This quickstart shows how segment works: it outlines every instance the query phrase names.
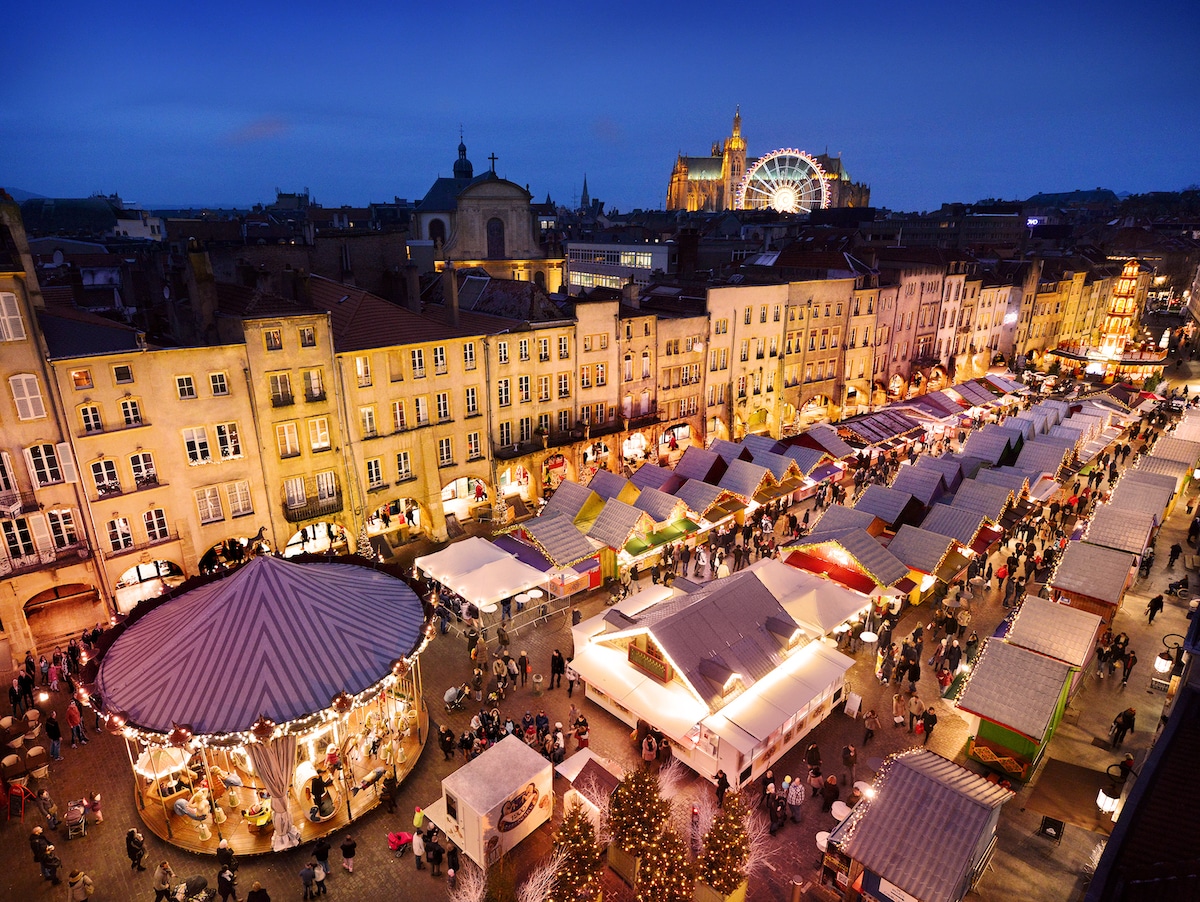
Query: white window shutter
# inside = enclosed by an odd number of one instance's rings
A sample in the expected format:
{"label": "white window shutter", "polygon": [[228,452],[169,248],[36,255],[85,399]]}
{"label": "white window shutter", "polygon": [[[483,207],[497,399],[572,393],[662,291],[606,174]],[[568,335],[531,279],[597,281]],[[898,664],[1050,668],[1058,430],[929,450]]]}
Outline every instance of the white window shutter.
{"label": "white window shutter", "polygon": [[41,485],[30,448],[25,448],[23,452],[26,462],[31,485],[36,489]]}
{"label": "white window shutter", "polygon": [[47,563],[53,560],[55,556],[52,537],[44,514],[38,513],[27,516],[27,522],[29,523],[35,546],[43,563]]}
{"label": "white window shutter", "polygon": [[0,297],[0,341],[15,341],[24,340],[26,336],[16,295],[9,293],[2,293]]}
{"label": "white window shutter", "polygon": [[17,491],[17,486],[16,475],[13,469],[12,461],[8,452],[0,452],[0,486],[0,491]]}
{"label": "white window shutter", "polygon": [[77,469],[69,443],[64,442],[56,444],[56,450],[59,460],[59,464],[65,481],[69,483],[73,483],[77,482]]}

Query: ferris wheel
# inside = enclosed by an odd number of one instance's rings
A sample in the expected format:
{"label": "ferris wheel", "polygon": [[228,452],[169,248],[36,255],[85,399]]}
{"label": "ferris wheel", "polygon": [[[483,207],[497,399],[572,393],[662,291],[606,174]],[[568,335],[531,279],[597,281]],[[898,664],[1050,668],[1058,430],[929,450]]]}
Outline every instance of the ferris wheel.
{"label": "ferris wheel", "polygon": [[794,213],[808,212],[812,209],[829,207],[829,195],[824,172],[818,162],[810,154],[794,149],[782,149],[774,151],[759,159],[748,170],[738,186],[735,199],[735,209],[773,209],[779,212]]}

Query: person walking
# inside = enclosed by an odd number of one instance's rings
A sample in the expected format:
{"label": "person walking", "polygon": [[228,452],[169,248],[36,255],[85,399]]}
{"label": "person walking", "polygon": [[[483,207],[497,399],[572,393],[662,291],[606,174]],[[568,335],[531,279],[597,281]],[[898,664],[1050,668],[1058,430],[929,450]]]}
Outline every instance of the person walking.
{"label": "person walking", "polygon": [[50,756],[52,760],[57,761],[63,760],[61,753],[62,734],[56,711],[52,710],[48,713],[45,725],[46,736],[50,741]]}
{"label": "person walking", "polygon": [[921,717],[921,721],[923,728],[923,736],[922,745],[927,745],[930,737],[938,721],[937,715],[932,706],[926,708]]}
{"label": "person walking", "polygon": [[865,729],[862,744],[865,748],[873,737],[875,733],[880,727],[880,721],[874,709],[870,709],[867,713],[864,719],[864,725]]}
{"label": "person walking", "polygon": [[349,873],[353,873],[354,867],[354,860],[356,852],[356,842],[350,834],[347,834],[340,845],[340,849],[343,859],[342,865]]}
{"label": "person walking", "polygon": [[227,866],[223,866],[218,873],[217,882],[217,890],[222,902],[227,902],[231,897],[235,902],[239,902],[236,891],[236,876],[233,870]]}
{"label": "person walking", "polygon": [[246,902],[271,902],[268,892],[262,886],[260,882],[256,881],[252,884],[252,888],[247,897]]}
{"label": "person walking", "polygon": [[442,876],[441,866],[444,858],[445,850],[443,846],[435,839],[427,844],[426,850],[427,856],[431,865],[431,876],[438,877]]}
{"label": "person walking", "polygon": [[156,868],[153,877],[153,887],[155,891],[155,902],[163,902],[168,898],[171,888],[171,881],[175,875],[167,860],[163,859]]}
{"label": "person walking", "polygon": [[43,878],[50,881],[55,886],[61,885],[62,881],[58,874],[58,872],[62,865],[61,859],[56,855],[54,844],[48,844],[45,849],[41,862],[41,866]]}
{"label": "person walking", "polygon": [[560,650],[556,648],[552,655],[550,663],[550,684],[547,689],[553,689],[557,686],[561,688],[563,676],[565,675],[566,665],[565,659]]}
{"label": "person walking", "polygon": [[568,696],[569,698],[573,696],[573,691],[576,683],[579,679],[579,675],[568,662],[566,666],[565,676],[567,681],[568,691]]}
{"label": "person walking", "polygon": [[83,731],[81,711],[76,700],[73,697],[67,707],[66,720],[68,726],[70,730],[72,749],[77,748],[80,742],[87,744],[88,740]]}
{"label": "person walking", "polygon": [[49,844],[44,834],[44,829],[40,826],[35,826],[31,832],[29,839],[30,846],[34,863],[40,866],[45,856]]}
{"label": "person walking", "polygon": [[1123,661],[1123,665],[1122,688],[1126,687],[1131,672],[1138,660],[1135,651],[1129,649]]}
{"label": "person walking", "polygon": [[893,695],[892,706],[892,710],[894,727],[900,727],[905,724],[906,706],[903,696],[898,692]]}
{"label": "person walking", "polygon": [[1121,746],[1127,734],[1135,729],[1136,708],[1130,707],[1121,712],[1114,718],[1110,731],[1113,749]]}
{"label": "person walking", "polygon": [[303,890],[303,900],[307,900],[315,898],[314,886],[315,880],[315,862],[309,860],[299,872],[299,876],[302,882]]}
{"label": "person walking", "polygon": [[129,828],[126,837],[126,851],[131,863],[131,870],[146,871],[146,867],[141,863],[145,855],[145,844],[143,835],[135,828]]}
{"label": "person walking", "polygon": [[1173,568],[1183,551],[1182,545],[1176,541],[1176,542],[1172,544],[1169,550],[1169,557],[1168,568]]}
{"label": "person walking", "polygon": [[331,847],[326,836],[321,836],[316,842],[313,849],[313,857],[316,864],[323,868],[327,876],[331,869],[329,863],[329,859]]}
{"label": "person walking", "polygon": [[730,786],[727,776],[723,770],[719,769],[716,775],[715,790],[718,809],[723,809],[725,795]]}
{"label": "person walking", "polygon": [[784,781],[787,786],[785,799],[790,817],[793,823],[800,823],[802,815],[802,807],[806,794],[803,780],[793,780],[789,777]]}
{"label": "person walking", "polygon": [[926,710],[926,706],[917,694],[914,693],[908,702],[908,732],[913,733],[915,724],[918,720],[922,718]]}
{"label": "person walking", "polygon": [[1147,606],[1146,612],[1149,614],[1149,623],[1152,624],[1156,615],[1162,611],[1164,606],[1164,595],[1160,593],[1151,598]]}
{"label": "person walking", "polygon": [[314,897],[327,893],[327,887],[326,882],[329,877],[329,868],[317,860],[314,867]]}
{"label": "person walking", "polygon": [[526,687],[530,669],[528,652],[523,649],[517,659],[517,663],[520,679],[521,689]]}
{"label": "person walking", "polygon": [[40,811],[47,820],[49,829],[53,831],[58,829],[58,807],[53,801],[47,789],[39,789],[37,796],[37,804]]}
{"label": "person walking", "polygon": [[852,786],[856,781],[857,750],[854,745],[849,744],[843,748],[842,755],[843,766],[846,768],[846,775],[848,784]]}
{"label": "person walking", "polygon": [[94,891],[94,885],[92,879],[81,870],[73,870],[68,877],[68,902],[85,902]]}

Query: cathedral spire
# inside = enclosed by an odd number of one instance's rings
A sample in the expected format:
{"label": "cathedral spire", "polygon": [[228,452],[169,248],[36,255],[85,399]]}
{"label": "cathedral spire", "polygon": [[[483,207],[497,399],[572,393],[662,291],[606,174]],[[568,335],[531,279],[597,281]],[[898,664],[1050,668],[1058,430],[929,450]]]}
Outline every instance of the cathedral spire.
{"label": "cathedral spire", "polygon": [[735,106],[735,114],[733,120],[733,126],[732,133],[734,137],[740,137],[741,133],[741,127],[740,104]]}
{"label": "cathedral spire", "polygon": [[588,190],[586,173],[585,172],[583,180],[582,192],[580,198],[580,208],[586,211],[590,206],[590,198]]}

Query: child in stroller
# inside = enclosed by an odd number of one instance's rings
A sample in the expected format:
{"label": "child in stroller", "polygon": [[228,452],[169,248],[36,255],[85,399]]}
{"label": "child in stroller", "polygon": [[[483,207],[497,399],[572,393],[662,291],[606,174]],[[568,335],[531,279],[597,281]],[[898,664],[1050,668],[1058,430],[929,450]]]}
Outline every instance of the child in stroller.
{"label": "child in stroller", "polygon": [[396,857],[403,857],[411,847],[413,836],[411,833],[399,831],[387,834],[389,849],[394,853]]}

